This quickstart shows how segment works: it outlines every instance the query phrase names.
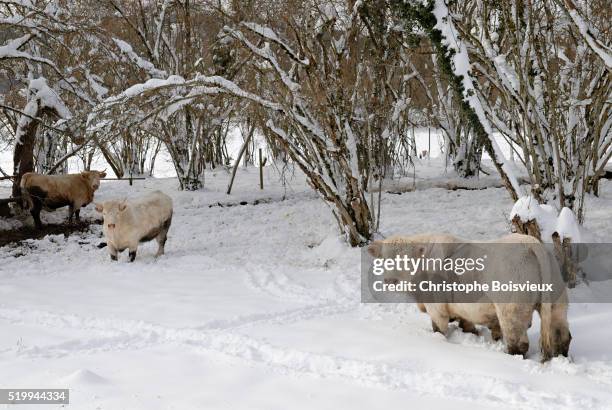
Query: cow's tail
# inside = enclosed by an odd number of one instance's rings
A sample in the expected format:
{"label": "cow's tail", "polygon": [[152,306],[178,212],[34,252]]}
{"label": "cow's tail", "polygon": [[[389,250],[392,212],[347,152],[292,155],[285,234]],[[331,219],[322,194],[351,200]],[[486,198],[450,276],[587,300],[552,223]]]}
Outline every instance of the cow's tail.
{"label": "cow's tail", "polygon": [[[540,296],[540,307],[539,312],[541,321],[540,340],[540,348],[543,361],[549,360],[554,354],[554,349],[553,329],[554,325],[553,320],[553,308],[552,295],[543,292]],[[540,281],[542,284],[555,283],[553,276],[553,266],[551,262],[551,256],[545,249],[543,244],[532,244],[531,249],[537,258],[540,269]]]}
{"label": "cow's tail", "polygon": [[30,175],[26,174],[22,176],[20,183],[20,187],[22,203],[22,207],[26,210],[28,210],[32,209],[33,205],[32,197],[31,196],[27,188],[26,188],[29,180],[29,176]]}

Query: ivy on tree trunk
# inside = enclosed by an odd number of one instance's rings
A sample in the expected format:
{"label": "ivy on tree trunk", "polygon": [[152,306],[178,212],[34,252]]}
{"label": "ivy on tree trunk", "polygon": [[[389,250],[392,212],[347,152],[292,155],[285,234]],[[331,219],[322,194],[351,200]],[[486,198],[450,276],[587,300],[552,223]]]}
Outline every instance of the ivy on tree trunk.
{"label": "ivy on tree trunk", "polygon": [[426,5],[420,3],[416,4],[401,0],[392,0],[391,4],[393,9],[404,21],[407,26],[419,25],[427,35],[435,52],[438,66],[441,72],[450,85],[462,116],[477,139],[487,151],[500,175],[505,186],[513,201],[518,200],[518,194],[514,188],[507,174],[500,163],[488,134],[475,111],[464,98],[464,87],[462,81],[462,77],[455,74],[451,61],[454,51],[443,44],[443,37],[441,32],[435,28],[437,21],[433,13],[434,1]]}

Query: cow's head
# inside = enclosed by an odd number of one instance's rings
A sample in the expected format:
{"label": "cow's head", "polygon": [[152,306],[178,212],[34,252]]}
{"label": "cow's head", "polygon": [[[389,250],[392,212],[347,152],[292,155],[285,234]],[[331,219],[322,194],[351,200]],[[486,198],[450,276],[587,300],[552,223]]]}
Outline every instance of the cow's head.
{"label": "cow's head", "polygon": [[105,178],[106,176],[106,172],[104,171],[97,171],[94,170],[90,171],[85,171],[81,173],[82,178],[86,179],[91,187],[93,191],[95,191],[99,188],[100,184],[100,179]]}
{"label": "cow's head", "polygon": [[[390,259],[394,260],[398,257],[418,258],[427,252],[427,245],[419,238],[407,236],[405,237],[396,236],[380,240],[375,240],[367,247],[367,251],[374,259],[373,263],[375,268],[380,269],[384,266],[385,260]],[[414,273],[406,270],[398,269],[395,267],[384,268],[383,275],[384,282],[389,283],[396,283],[400,281],[411,281],[415,279]]]}
{"label": "cow's head", "polygon": [[104,221],[104,227],[108,229],[114,229],[117,225],[122,215],[126,210],[128,206],[125,200],[122,201],[112,200],[101,203],[96,203],[95,206],[96,211],[102,213]]}

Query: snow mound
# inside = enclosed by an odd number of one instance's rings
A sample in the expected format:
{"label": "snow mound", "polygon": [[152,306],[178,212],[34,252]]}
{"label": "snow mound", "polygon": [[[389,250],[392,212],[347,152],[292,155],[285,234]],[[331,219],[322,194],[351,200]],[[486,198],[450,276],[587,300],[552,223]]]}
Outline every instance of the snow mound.
{"label": "snow mound", "polygon": [[560,235],[561,239],[566,238],[571,238],[575,242],[581,242],[581,237],[579,227],[575,214],[568,207],[564,207],[561,211],[557,219],[556,228],[556,232]]}
{"label": "snow mound", "polygon": [[518,199],[514,205],[509,218],[513,218],[518,215],[521,221],[538,220],[542,217],[548,215],[548,212],[542,208],[536,199],[531,196],[523,196]]}
{"label": "snow mound", "polygon": [[551,238],[553,233],[557,232],[562,240],[565,238],[571,238],[573,242],[580,242],[581,238],[579,225],[575,213],[565,206],[558,215],[556,209],[552,206],[548,204],[539,204],[537,200],[531,196],[523,196],[517,200],[512,209],[510,215],[510,221],[517,215],[522,222],[527,222],[531,220],[536,220],[540,228],[542,235],[542,239],[546,242],[551,242]]}
{"label": "snow mound", "polygon": [[62,382],[69,386],[76,385],[106,384],[110,382],[107,379],[87,369],[80,369],[61,379]]}
{"label": "snow mound", "polygon": [[334,259],[338,257],[346,252],[346,247],[344,243],[339,236],[331,234],[327,236],[319,245],[313,248],[313,253],[320,259]]}

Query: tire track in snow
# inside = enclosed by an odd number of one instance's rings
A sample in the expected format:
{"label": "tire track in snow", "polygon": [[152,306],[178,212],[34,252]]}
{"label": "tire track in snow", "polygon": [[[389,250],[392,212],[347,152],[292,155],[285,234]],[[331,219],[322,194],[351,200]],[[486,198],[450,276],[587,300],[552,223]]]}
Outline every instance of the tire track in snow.
{"label": "tire track in snow", "polygon": [[288,299],[296,301],[309,303],[316,302],[322,303],[329,302],[329,298],[323,296],[320,292],[316,292],[304,286],[299,284],[292,280],[286,275],[273,269],[271,271],[265,271],[262,269],[248,269],[245,281],[248,286],[255,290],[278,299]]}
{"label": "tire track in snow", "polygon": [[294,280],[284,273],[276,269],[270,269],[270,267],[252,268],[246,270],[245,283],[251,288],[261,293],[271,296],[275,298],[303,302],[310,304],[314,302],[350,305],[354,306],[356,303],[360,303],[360,288],[359,277],[355,278],[342,271],[334,272],[335,278],[329,288],[325,289],[318,289],[306,286]]}
{"label": "tire track in snow", "polygon": [[[471,401],[476,397],[481,404],[496,405],[502,403],[521,408],[583,408],[601,407],[604,403],[586,394],[573,392],[553,392],[540,390],[495,377],[463,373],[424,370],[416,365],[378,362],[310,352],[276,346],[249,336],[235,333],[228,328],[220,330],[214,328],[207,330],[188,328],[171,328],[139,321],[79,317],[75,315],[61,315],[48,312],[19,310],[0,308],[0,319],[22,324],[33,324],[71,329],[90,330],[101,334],[91,339],[75,339],[49,346],[26,348],[17,354],[32,358],[64,357],[77,354],[91,354],[129,349],[139,349],[169,344],[188,346],[196,351],[212,352],[243,360],[255,366],[263,366],[273,371],[300,376],[308,376],[320,378],[330,378],[360,385],[411,392],[423,396],[433,396]],[[489,392],[483,397],[482,391]],[[465,383],[456,383],[461,379]]]}
{"label": "tire track in snow", "polygon": [[300,308],[287,310],[281,312],[263,313],[239,316],[233,319],[211,321],[204,325],[195,329],[201,330],[236,330],[255,326],[268,324],[279,325],[292,323],[323,317],[327,317],[348,312],[354,310],[354,306],[345,305],[333,303],[324,303]]}

